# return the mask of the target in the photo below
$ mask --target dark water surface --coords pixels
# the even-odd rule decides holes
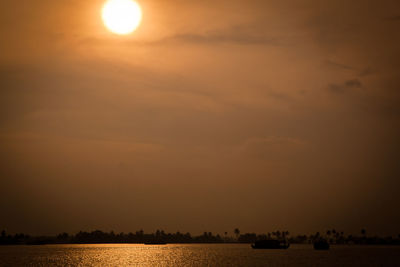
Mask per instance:
[[[400,266],[400,247],[366,246],[334,246],[328,251],[314,251],[310,245],[293,245],[287,250],[252,250],[248,244],[215,244],[175,245],[155,246],[120,244],[108,244],[106,245],[57,245],[35,246],[6,246],[0,247],[0,266]]]

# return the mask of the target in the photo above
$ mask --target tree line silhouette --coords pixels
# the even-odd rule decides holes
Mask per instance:
[[[323,238],[332,244],[354,244],[377,245],[400,245],[400,233],[397,237],[389,236],[384,237],[372,236],[367,236],[366,230],[362,229],[359,235],[345,235],[343,232],[332,229],[328,230],[323,235],[319,232],[309,235],[297,235],[293,236],[287,231],[279,231],[269,232],[265,234],[248,233],[240,234],[240,231],[237,227],[233,232],[235,237],[229,236],[227,231],[223,236],[217,234],[215,235],[211,232],[204,232],[202,235],[194,236],[189,233],[183,233],[179,232],[173,233],[166,233],[162,230],[158,230],[154,233],[145,233],[142,229],[133,233],[123,233],[105,232],[98,230],[90,232],[81,231],[74,235],[66,233],[62,233],[56,236],[32,236],[24,234],[16,234],[12,235],[8,234],[3,230],[0,236],[0,245],[30,245],[53,244],[93,244],[124,243],[139,244],[160,242],[173,243],[252,243],[258,240],[276,239],[281,240],[286,240],[293,244],[304,244],[313,243],[315,240]]]

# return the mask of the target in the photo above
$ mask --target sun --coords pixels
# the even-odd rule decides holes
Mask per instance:
[[[142,13],[141,8],[138,3],[132,0],[108,0],[104,5],[102,11],[102,18],[105,25],[110,31],[116,34],[122,35],[126,35],[132,33],[140,24],[142,17]]]

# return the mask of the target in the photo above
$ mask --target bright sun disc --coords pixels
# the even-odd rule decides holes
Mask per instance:
[[[142,17],[142,13],[139,4],[131,0],[108,0],[104,5],[102,12],[102,18],[105,25],[110,31],[117,34],[124,35],[132,33],[139,25],[141,21]]]

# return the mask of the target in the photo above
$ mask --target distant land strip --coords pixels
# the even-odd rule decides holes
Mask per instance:
[[[317,240],[322,238],[326,240],[331,244],[336,244],[341,245],[345,244],[370,245],[400,245],[400,233],[397,237],[389,236],[382,237],[378,236],[369,236],[364,228],[361,230],[359,235],[347,235],[334,229],[328,230],[324,233],[317,232],[310,235],[292,235],[287,231],[275,231],[264,234],[248,233],[241,234],[239,229],[235,228],[231,236],[226,231],[223,235],[217,234],[215,235],[211,232],[205,232],[201,235],[195,236],[189,233],[183,233],[179,232],[173,233],[167,233],[162,230],[158,230],[153,233],[145,233],[142,229],[133,233],[123,233],[105,232],[98,230],[87,232],[81,231],[75,234],[62,233],[56,236],[33,236],[25,234],[8,234],[4,229],[1,233],[0,240],[0,245],[33,245],[56,244],[131,244],[156,243],[182,244],[209,243],[252,243],[258,240],[276,239],[281,240],[285,240],[293,244],[310,244]]]

